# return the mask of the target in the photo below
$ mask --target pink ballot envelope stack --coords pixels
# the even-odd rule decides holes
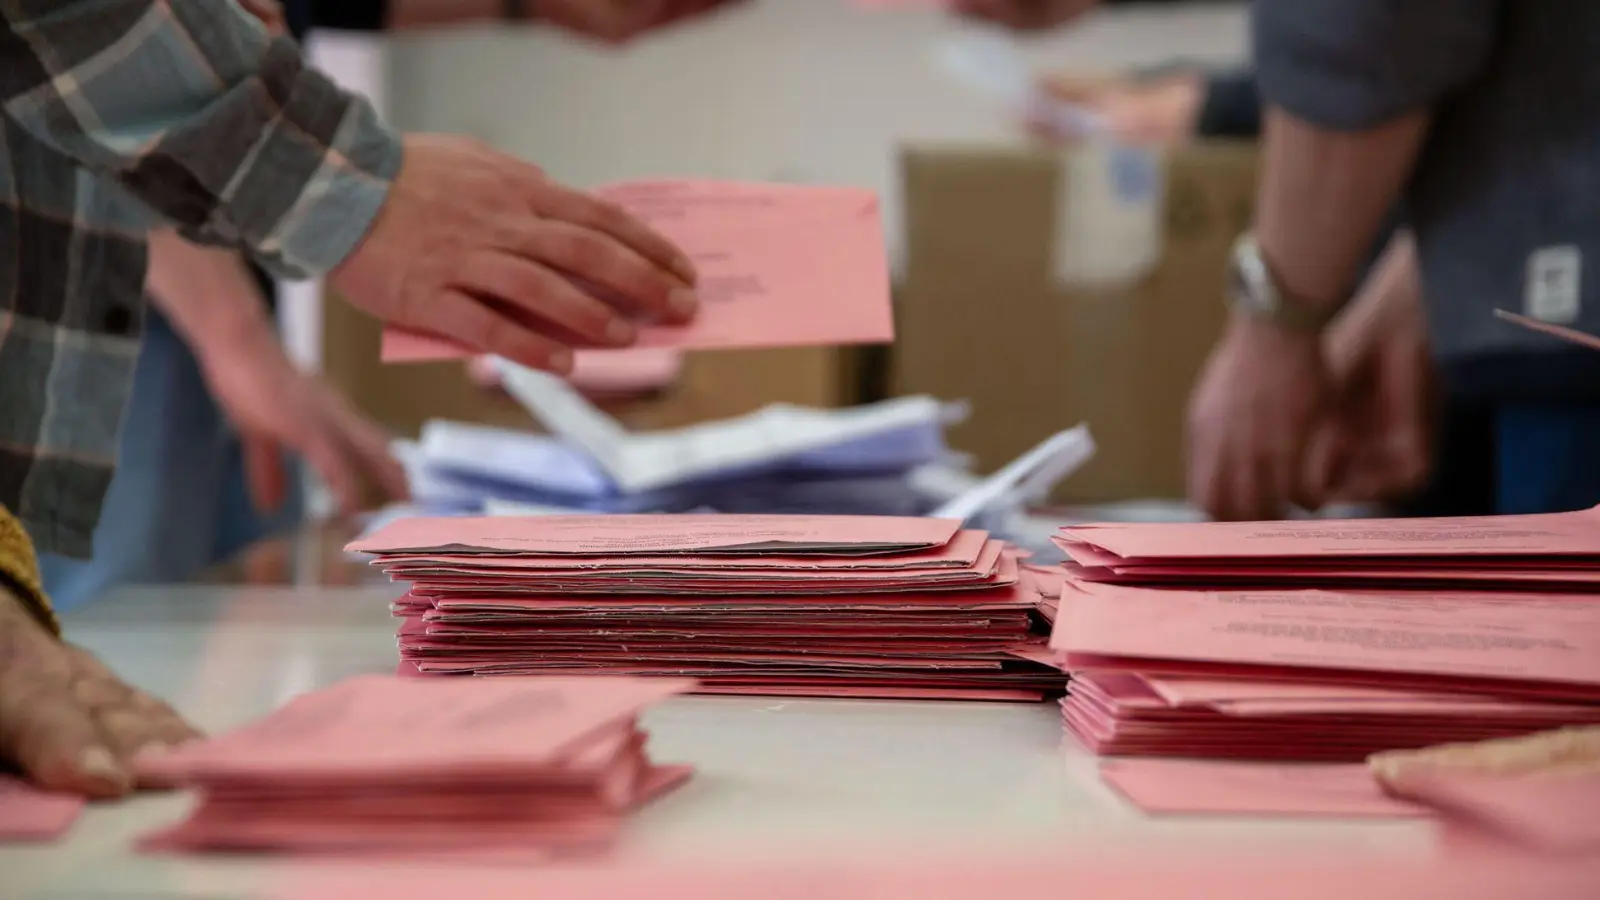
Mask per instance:
[[[856,188],[698,180],[626,182],[597,189],[596,194],[617,204],[679,245],[693,260],[699,272],[698,291],[703,304],[694,322],[679,326],[645,325],[634,347],[683,350],[888,343],[894,336],[886,245],[878,199],[872,191]],[[439,337],[391,328],[384,332],[381,354],[385,362],[418,362],[467,357],[468,350]],[[628,351],[594,349],[584,353],[608,354]]]
[[[866,516],[615,515],[587,516],[411,519],[398,521],[351,545],[411,589],[395,605],[403,675],[624,675],[694,678],[706,693],[1037,701],[1064,688],[1065,675],[1049,661],[1038,579],[1023,573],[1019,552],[982,531],[962,530],[955,520]]]
[[[1065,732],[1099,755],[1260,762],[1265,773],[1291,763],[1355,764],[1374,752],[1516,736],[1567,725],[1600,723],[1600,510],[1485,518],[1182,524],[1120,524],[1066,527],[1056,539],[1070,559],[1059,571],[1033,570],[1040,582],[1061,581],[1054,603],[1051,649],[1073,678],[1061,708]]]
[[[298,698],[268,717],[218,737],[137,760],[142,780],[199,789],[200,801],[185,822],[145,839],[145,849],[434,855],[506,853],[523,859],[603,848],[617,834],[627,812],[685,782],[690,768],[652,764],[636,717],[651,706],[692,687],[692,682],[627,678],[451,680],[425,681],[366,675]]]

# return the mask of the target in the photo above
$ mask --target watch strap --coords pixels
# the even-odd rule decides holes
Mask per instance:
[[[1235,310],[1251,317],[1296,332],[1321,333],[1336,318],[1340,309],[1339,305],[1327,306],[1311,302],[1288,291],[1261,252],[1253,236],[1247,233],[1236,244],[1233,259],[1233,287],[1230,293],[1231,305]]]

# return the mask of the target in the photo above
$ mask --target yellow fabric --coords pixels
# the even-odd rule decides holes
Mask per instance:
[[[42,588],[37,561],[33,545],[22,525],[5,506],[0,506],[0,586],[10,587],[48,629],[59,635],[59,625],[52,608]]]

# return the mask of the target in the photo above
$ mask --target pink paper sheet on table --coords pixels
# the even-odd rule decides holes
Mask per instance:
[[[1101,763],[1101,778],[1145,812],[1164,814],[1217,814],[1340,817],[1416,817],[1428,814],[1417,805],[1387,795],[1365,765],[1275,764],[1161,760],[1114,760]]]
[[[448,771],[483,772],[513,764],[520,769],[539,762],[555,766],[597,732],[631,719],[650,706],[693,687],[685,680],[573,679],[407,682],[384,676],[362,676],[298,698],[265,719],[223,735],[138,759],[139,774],[183,783],[200,777],[246,777],[265,772],[274,778],[405,777],[408,773]]]
[[[298,698],[270,716],[232,732],[137,760],[142,777],[199,788],[202,801],[176,826],[146,837],[140,846],[149,850],[246,850],[393,854],[499,850],[542,853],[598,847],[616,836],[625,813],[682,783],[692,772],[685,766],[655,766],[645,753],[646,737],[635,721],[644,708],[694,687],[690,680],[599,678],[405,680],[367,675]]]
[[[1328,558],[1457,557],[1470,566],[1484,556],[1533,558],[1574,557],[1600,559],[1600,510],[1588,509],[1574,512],[1486,517],[1330,520],[1227,523],[1153,523],[1070,526],[1061,530],[1061,542],[1081,565],[1190,561],[1205,565],[1228,564],[1235,561],[1314,560],[1326,563]],[[1081,549],[1073,545],[1081,542],[1091,546]]]
[[[1249,667],[1286,667],[1543,684],[1565,685],[1584,695],[1600,693],[1600,598],[1436,592],[1398,597],[1377,593],[1321,591],[1182,591],[1076,583],[1064,593],[1050,644],[1078,668],[1098,668],[1105,659],[1152,662],[1178,661]]]
[[[702,308],[695,321],[683,326],[647,325],[641,329],[636,348],[703,349],[889,343],[894,335],[885,240],[878,199],[866,189],[698,180],[626,182],[595,190],[595,194],[618,204],[677,243],[696,262]],[[438,337],[391,328],[384,331],[381,355],[384,362],[415,362],[469,357],[473,353]]]
[[[961,528],[958,520],[910,517],[763,515],[646,515],[409,518],[397,520],[345,547],[350,552],[383,553],[453,552],[545,555],[650,556],[666,553],[716,554],[826,551],[837,555],[932,549],[947,544]]]
[[[64,835],[83,813],[88,802],[81,796],[48,792],[12,776],[0,774],[0,843],[53,841]]]
[[[387,866],[301,872],[279,883],[266,900],[455,900],[748,900],[783,897],[810,900],[982,900],[1059,897],[1074,900],[1515,900],[1593,900],[1600,862],[1505,856],[1403,856],[1381,849],[1351,847],[1299,850],[1244,841],[1200,852],[1174,848],[1072,852],[933,854],[889,857],[820,859],[804,854],[785,862],[718,858],[697,863],[632,863],[609,860],[601,864],[539,869]]]

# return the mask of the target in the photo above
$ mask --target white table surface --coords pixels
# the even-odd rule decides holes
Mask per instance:
[[[626,859],[670,860],[865,851],[977,849],[990,845],[1068,853],[1147,842],[1153,851],[1170,841],[1188,848],[1210,840],[1302,847],[1354,843],[1388,852],[1421,852],[1434,844],[1429,826],[1415,822],[1327,822],[1242,818],[1148,818],[1098,783],[1092,758],[1062,742],[1055,705],[1046,704],[921,703],[741,698],[683,698],[647,716],[656,759],[694,763],[699,773],[689,785],[639,814],[616,853]],[[299,693],[355,674],[392,671],[396,656],[387,606],[392,588],[180,587],[130,590],[67,617],[69,633],[133,682],[166,697],[204,729],[223,729],[262,715]],[[163,858],[138,855],[128,848],[135,836],[181,818],[187,799],[168,794],[92,809],[63,843],[0,849],[0,899],[245,896],[284,863],[232,857]]]

